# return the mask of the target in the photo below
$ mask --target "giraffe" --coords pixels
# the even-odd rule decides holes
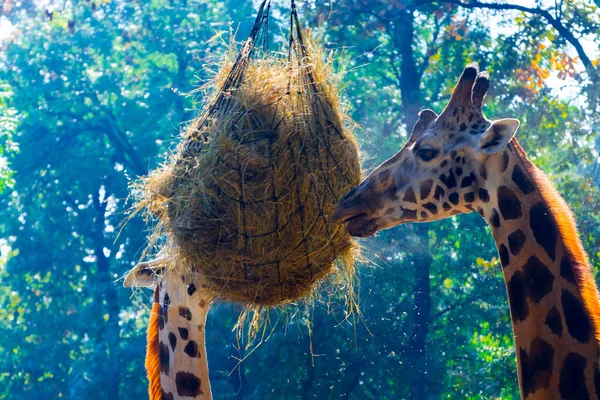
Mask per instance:
[[[482,105],[489,86],[489,75],[474,64],[467,65],[459,79],[448,104],[440,115],[429,109],[422,110],[407,142],[400,152],[380,165],[359,185],[350,191],[340,202],[332,220],[345,223],[349,234],[361,237],[371,236],[377,231],[408,222],[424,222],[442,219],[453,215],[477,211],[488,223],[496,243],[508,295],[516,352],[519,387],[523,399],[598,399],[600,395],[599,351],[600,329],[600,305],[598,291],[570,209],[541,170],[532,164],[514,137],[520,123],[517,119],[488,120],[483,114]]]
[[[163,259],[159,258],[151,261],[140,263],[129,272],[124,281],[124,287],[154,287],[154,296],[147,335],[147,344],[145,365],[149,382],[149,400],[173,400],[177,399],[194,400],[211,400],[212,396],[209,379],[205,340],[205,329],[208,310],[214,299],[213,295],[205,292],[206,287],[198,287],[186,276],[176,276],[165,264]]]

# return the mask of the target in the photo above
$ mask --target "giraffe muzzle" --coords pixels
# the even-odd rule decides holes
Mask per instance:
[[[346,224],[346,228],[349,234],[356,237],[369,237],[374,235],[379,229],[378,224],[376,219],[370,218],[365,215],[366,214],[362,214],[347,220]]]
[[[344,208],[342,203],[339,204],[332,218],[332,222],[338,224],[344,223],[349,234],[358,237],[366,237],[371,236],[377,232],[377,226],[376,219],[370,218],[366,212],[361,212],[355,209],[349,208]]]

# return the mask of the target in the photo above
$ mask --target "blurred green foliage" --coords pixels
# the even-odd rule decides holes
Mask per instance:
[[[241,0],[93,0],[65,2],[5,1],[1,26],[7,32],[0,44],[0,326],[0,399],[68,399],[145,398],[146,383],[143,365],[146,326],[151,292],[123,290],[120,279],[136,262],[145,244],[146,222],[133,218],[125,225],[129,182],[158,165],[175,145],[181,126],[197,114],[198,96],[188,95],[209,77],[231,34],[242,40],[252,22],[253,3]],[[347,318],[341,302],[291,314],[273,312],[268,336],[257,348],[245,349],[232,331],[239,309],[223,303],[214,308],[209,316],[207,345],[213,390],[215,399],[440,398],[518,398],[512,333],[502,273],[489,230],[476,214],[429,224],[398,227],[362,242],[368,262],[360,269],[360,318]],[[336,0],[332,2],[307,1],[299,4],[305,25],[316,28],[326,46],[337,51],[346,74],[344,95],[355,118],[365,129],[360,133],[365,166],[369,168],[400,150],[418,110],[427,107],[440,111],[465,63],[476,61],[493,76],[485,111],[490,118],[517,117],[523,122],[518,137],[533,161],[546,171],[573,208],[596,274],[600,265],[599,140],[598,75],[600,11],[590,0],[538,1],[534,9],[546,12],[580,40],[589,63],[583,66],[576,47],[542,13],[460,7],[451,1]],[[286,2],[280,2],[274,16],[285,32]]]

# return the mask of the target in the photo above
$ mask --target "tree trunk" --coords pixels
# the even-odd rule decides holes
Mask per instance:
[[[402,107],[406,129],[409,133],[417,120],[421,105],[420,77],[412,48],[414,36],[414,16],[412,11],[402,11],[393,22],[393,38],[396,48],[399,52],[401,57],[400,62],[400,68],[399,85],[401,93]]]
[[[427,228],[422,225],[417,225],[414,230],[416,234],[415,241],[413,248],[417,250],[409,257],[415,269],[415,279],[413,288],[414,298],[413,318],[412,329],[408,348],[410,371],[411,369],[411,398],[414,400],[426,399],[425,390],[427,382],[426,377],[427,368],[426,345],[426,341],[429,330],[431,304],[430,291],[430,272],[431,258],[428,241]]]
[[[105,323],[102,316],[98,316],[100,321],[104,322],[104,349],[103,353],[106,354],[106,364],[101,365],[102,380],[104,383],[105,397],[111,399],[119,399],[120,372],[120,340],[119,315],[120,307],[114,281],[110,273],[110,263],[104,252],[105,243],[103,231],[104,231],[106,204],[100,203],[97,192],[94,198],[94,207],[96,214],[94,221],[93,237],[97,268],[97,288],[94,294],[94,301],[98,304],[97,311],[108,314],[108,319]],[[101,306],[105,303],[105,307]]]
[[[412,226],[414,237],[414,242],[409,258],[414,268],[415,278],[413,289],[414,299],[412,326],[408,349],[408,361],[411,372],[411,384],[410,393],[413,400],[425,399],[427,382],[426,377],[427,366],[426,349],[426,342],[429,329],[431,300],[430,295],[430,273],[431,257],[428,238],[428,230],[426,226],[418,224]],[[409,133],[417,120],[421,105],[422,96],[420,87],[421,79],[413,52],[414,26],[414,14],[410,11],[402,11],[394,22],[394,43],[400,55],[400,73],[398,85],[401,92],[403,114],[407,132]]]

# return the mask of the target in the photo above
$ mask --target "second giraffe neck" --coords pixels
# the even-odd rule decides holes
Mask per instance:
[[[150,400],[184,399],[189,400],[212,400],[209,378],[205,341],[205,328],[208,310],[214,297],[202,288],[198,288],[192,283],[187,283],[186,277],[178,277],[166,271],[157,288],[149,328],[146,367],[148,371]]]
[[[600,397],[600,374],[598,370],[598,328],[600,309],[596,285],[569,209],[543,173],[529,162],[517,142],[513,140],[504,152],[490,158],[486,166],[488,178],[480,184],[490,193],[490,201],[482,203],[480,211],[489,224],[496,242],[501,261],[508,294],[515,341],[522,398],[563,398],[583,399]]]

